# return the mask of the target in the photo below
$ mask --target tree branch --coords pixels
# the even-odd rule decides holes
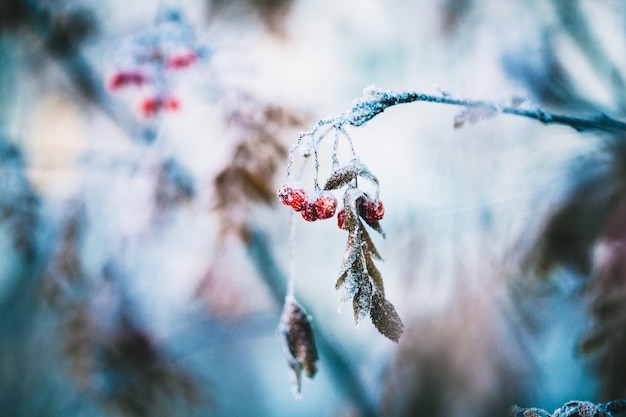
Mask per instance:
[[[547,125],[554,124],[569,126],[579,132],[593,130],[608,132],[626,132],[626,122],[614,119],[602,113],[588,118],[550,113],[538,107],[534,108],[522,108],[514,105],[506,106],[500,106],[488,101],[456,98],[448,95],[433,95],[417,92],[395,92],[376,88],[372,86],[365,89],[362,98],[354,102],[352,108],[338,116],[321,120],[313,130],[300,136],[314,135],[321,126],[332,124],[339,129],[345,125],[360,126],[366,123],[390,107],[400,104],[410,103],[419,101],[458,106],[474,109],[483,109],[485,113],[494,114],[500,113],[523,117],[535,120]]]

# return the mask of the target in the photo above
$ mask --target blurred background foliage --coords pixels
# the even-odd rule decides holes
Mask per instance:
[[[333,221],[295,224],[295,294],[311,315],[321,361],[316,379],[304,381],[302,400],[293,399],[284,351],[276,332],[290,267],[288,209],[276,202],[275,191],[284,180],[289,146],[318,119],[345,111],[366,86],[439,92],[507,104],[514,96],[550,111],[584,116],[602,113],[626,119],[626,3],[615,0],[414,1],[197,0],[161,1],[2,0],[0,8],[0,415],[7,416],[410,416],[477,416],[505,414],[512,404],[554,409],[568,400],[608,401],[626,396],[626,288],[624,254],[626,235],[626,154],[622,136],[572,130],[502,115],[454,129],[454,117],[462,110],[423,102],[396,107],[351,133],[358,154],[379,179],[387,213],[382,223],[388,239],[375,239],[385,261],[380,267],[388,294],[407,328],[397,345],[378,334],[368,321],[355,329],[350,312],[336,312],[340,297],[333,288],[346,237]],[[321,145],[323,171],[330,165],[330,149]],[[310,171],[304,171],[303,184],[311,187]]]

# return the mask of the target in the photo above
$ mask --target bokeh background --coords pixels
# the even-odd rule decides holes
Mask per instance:
[[[552,410],[569,400],[608,401],[626,396],[626,297],[624,243],[626,237],[624,133],[588,132],[502,115],[453,128],[461,108],[429,103],[406,104],[389,109],[363,127],[348,129],[357,153],[379,180],[386,238],[373,237],[385,261],[378,264],[390,299],[406,326],[398,345],[379,334],[367,319],[356,328],[349,305],[342,308],[334,285],[347,238],[333,220],[311,223],[295,218],[295,234],[290,247],[290,210],[277,201],[275,191],[286,179],[288,148],[320,119],[346,111],[367,86],[489,100],[499,106],[519,105],[583,117],[603,114],[626,118],[626,4],[616,0],[443,0],[417,1],[203,0],[159,1],[1,0],[0,17],[0,416],[470,416],[505,415],[513,404]],[[310,314],[320,356],[318,375],[303,382],[301,399],[295,399],[285,353],[277,328],[290,273],[297,298]],[[321,177],[329,175],[331,144],[320,144]],[[300,179],[305,189],[314,186],[310,163]]]

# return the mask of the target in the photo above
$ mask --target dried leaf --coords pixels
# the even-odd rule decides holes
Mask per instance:
[[[371,239],[371,238],[365,229],[362,229],[361,232],[364,245],[366,249],[366,252],[371,255],[374,259],[381,260],[383,260],[381,255],[380,254],[377,250]]]
[[[288,297],[285,303],[279,326],[279,331],[282,336],[286,351],[288,363],[294,374],[294,395],[299,396],[301,389],[301,376],[303,369],[307,377],[313,378],[317,371],[318,354],[311,325],[307,314],[304,310],[296,301],[293,297]]]
[[[364,164],[357,159],[353,159],[350,163],[334,171],[329,177],[324,187],[324,190],[332,190],[337,189],[349,184],[353,180],[360,176],[369,180],[378,186],[379,183],[377,178],[369,170]]]
[[[380,272],[375,265],[373,261],[372,257],[367,254],[365,256],[365,260],[368,274],[374,284],[380,293],[384,295],[384,286],[382,278]]]
[[[484,105],[486,106],[474,107],[467,107],[464,109],[454,117],[454,128],[459,128],[468,123],[473,124],[481,120],[482,120],[494,117],[498,112],[497,108],[491,105]]]
[[[338,290],[346,283],[346,279],[348,275],[347,271],[343,273],[342,273],[337,280],[335,285],[335,289]]]
[[[378,291],[374,291],[371,297],[371,307],[370,316],[373,324],[380,333],[393,341],[397,343],[404,330],[404,326],[393,305]]]

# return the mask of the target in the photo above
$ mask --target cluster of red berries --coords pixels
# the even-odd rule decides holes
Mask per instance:
[[[301,212],[302,217],[307,221],[323,220],[333,217],[336,211],[337,205],[337,200],[330,192],[326,191],[315,192],[313,195],[309,196],[303,188],[295,188],[284,183],[277,191],[277,195],[282,203],[289,206],[296,212]]]
[[[145,85],[149,85],[152,81],[145,71],[138,69],[121,69],[113,73],[108,80],[108,87],[111,91],[115,91],[130,87],[140,87]],[[169,94],[144,97],[139,106],[142,116],[149,118],[154,117],[163,111],[177,111],[180,107],[180,100],[173,95]],[[164,57],[162,53],[155,53],[150,61],[151,64],[162,65],[168,70],[180,70],[191,66],[200,60],[199,54],[193,50],[186,50],[181,52]]]
[[[329,191],[320,191],[311,196],[303,189],[285,184],[277,190],[277,196],[284,205],[289,205],[295,212],[301,212],[302,217],[307,221],[311,221],[327,219],[333,217],[336,211],[337,205],[337,200]],[[358,208],[359,214],[368,224],[373,225],[377,224],[384,216],[385,211],[382,201],[369,198],[360,201]],[[338,227],[344,230],[345,214],[345,208],[341,208],[337,214]]]
[[[359,214],[368,224],[373,225],[378,223],[384,216],[385,210],[382,201],[378,200],[377,204],[376,201],[368,198],[358,206]],[[345,208],[341,208],[337,215],[338,228],[345,229],[344,225],[345,219]]]

